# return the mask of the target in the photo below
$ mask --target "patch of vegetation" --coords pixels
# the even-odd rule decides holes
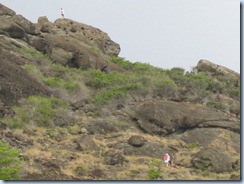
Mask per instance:
[[[230,89],[229,91],[228,89],[229,96],[235,99],[239,99],[240,97],[240,89]]]
[[[25,100],[21,106],[17,106],[13,107],[13,111],[16,113],[14,117],[9,117],[4,119],[4,120],[9,127],[14,128],[22,128],[27,125],[29,124],[33,124],[39,126],[47,127],[51,126],[52,122],[52,120],[55,116],[55,115],[61,111],[64,111],[68,106],[68,104],[62,100],[56,98],[39,96],[32,96]]]
[[[112,62],[127,70],[130,70],[132,67],[132,63],[130,61],[126,60],[124,59],[126,58],[116,57],[112,57],[110,60],[110,62]]]
[[[105,90],[98,95],[93,99],[93,102],[96,104],[103,104],[110,100],[114,98],[118,98],[123,97],[126,95],[127,91],[126,89],[122,88],[116,88],[118,89]]]
[[[20,48],[18,51],[20,55],[28,59],[34,59],[32,58],[37,59],[42,59],[46,60],[49,59],[48,55],[46,55],[32,48],[24,47],[26,48]]]
[[[197,142],[193,142],[188,144],[188,148],[191,149],[198,148],[199,147],[199,143]]]
[[[76,174],[80,176],[84,176],[88,173],[88,169],[89,170],[87,166],[83,165],[79,165],[81,166],[77,166],[74,171],[75,171]]]
[[[154,180],[161,179],[162,181],[163,177],[163,176],[161,172],[162,165],[162,161],[158,159],[154,159],[150,161],[149,164],[148,176],[150,180]]]
[[[132,95],[134,94],[139,95],[148,94],[156,92],[156,94],[160,94],[162,97],[166,94],[171,94],[177,91],[177,86],[172,79],[171,79],[160,69],[154,67],[148,64],[138,63],[140,62],[134,63],[130,63],[122,59],[115,58],[113,61],[119,63],[124,67],[128,69],[128,72],[122,73],[112,72],[107,74],[98,70],[89,70],[84,72],[85,79],[86,85],[94,89],[95,93],[93,102],[97,104],[105,104],[113,99],[120,97],[124,98],[128,95]]]
[[[73,93],[75,90],[80,88],[80,77],[81,73],[74,70],[75,69],[70,69],[66,67],[64,67],[60,65],[53,65],[50,67],[51,73],[53,73],[54,76],[44,76],[42,72],[39,70],[37,66],[33,65],[24,65],[23,68],[24,69],[29,73],[38,77],[42,82],[50,87],[55,88],[59,88],[66,89],[69,93]]]
[[[223,108],[223,106],[220,102],[210,101],[206,103],[208,104],[206,105],[216,108],[214,109],[219,109],[219,110]]]
[[[0,179],[3,180],[19,180],[20,178],[19,171],[20,173],[21,168],[20,166],[21,162],[18,156],[19,156],[19,153],[17,149],[11,148],[7,145],[4,143],[0,141]]]
[[[210,176],[211,172],[207,169],[202,170],[204,169],[198,169],[194,168],[193,171],[195,173],[199,175],[206,176],[204,177]]]

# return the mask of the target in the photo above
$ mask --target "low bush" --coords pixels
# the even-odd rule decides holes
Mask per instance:
[[[21,168],[20,163],[21,165],[21,162],[18,156],[19,156],[19,153],[17,149],[11,148],[7,145],[4,143],[0,141],[0,180],[19,180],[20,178],[19,171],[20,173]]]
[[[199,143],[197,142],[193,142],[188,144],[188,148],[191,149],[198,148],[199,147]]]
[[[27,125],[30,124],[34,124],[34,125],[47,127],[51,125],[52,125],[52,121],[56,114],[62,111],[68,107],[68,104],[62,100],[56,98],[40,96],[32,96],[22,102],[21,106],[17,106],[13,107],[13,111],[15,112],[15,116],[6,118],[4,120],[9,127],[12,128],[22,128]]]
[[[26,48],[21,48],[18,50],[19,54],[28,59],[36,59],[47,60],[49,59],[48,55],[46,55],[34,49],[25,47]]]
[[[149,164],[148,176],[150,180],[154,180],[161,179],[162,181],[163,177],[163,176],[161,172],[162,165],[162,161],[158,159],[154,159],[150,161]]]
[[[223,104],[219,103],[221,102],[210,101],[206,103],[208,104],[207,105],[211,107],[214,107],[215,109],[219,109],[219,110],[223,108]]]

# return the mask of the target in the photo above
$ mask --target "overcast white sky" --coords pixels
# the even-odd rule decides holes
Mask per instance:
[[[27,18],[33,22],[37,22],[39,16],[47,16],[50,21],[54,21],[60,17],[60,7],[64,8],[65,16],[76,21],[96,27],[107,33],[111,39],[120,44],[121,48],[120,57],[124,57],[132,62],[140,61],[146,63],[166,69],[174,67],[181,67],[187,70],[196,65],[200,59],[206,59],[215,63],[229,68],[240,73],[240,0],[44,0],[40,1],[26,0],[0,0],[0,2]]]

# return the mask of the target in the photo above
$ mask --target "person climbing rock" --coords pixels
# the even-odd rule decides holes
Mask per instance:
[[[64,17],[64,11],[62,7],[60,12],[62,17],[63,19]]]
[[[164,161],[167,167],[169,165],[170,157],[168,153],[167,152],[164,156]]]

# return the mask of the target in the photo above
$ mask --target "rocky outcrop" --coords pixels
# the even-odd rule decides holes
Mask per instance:
[[[215,76],[217,75],[221,75],[226,76],[226,77],[235,81],[239,81],[240,79],[240,74],[239,74],[236,72],[223,66],[218,65],[207,60],[200,60],[197,65],[196,68],[198,71],[199,72],[206,72],[213,73],[211,74]]]
[[[166,101],[154,101],[152,102],[148,101],[137,107],[133,108],[134,113],[130,114],[132,118],[142,130],[148,133],[159,135],[168,135],[177,131],[182,131],[199,127],[217,127],[231,130],[236,132],[240,132],[240,122],[237,118],[232,118],[221,112],[213,111],[213,110],[200,105],[197,106],[189,103],[182,103]]]
[[[128,141],[129,144],[136,147],[140,147],[144,145],[146,141],[144,138],[144,137],[137,135],[130,137],[130,139]]]
[[[18,102],[21,98],[25,98],[31,95],[40,94],[46,95],[49,93],[47,89],[38,81],[34,78],[28,74],[20,67],[15,63],[17,63],[19,59],[14,55],[11,56],[6,53],[0,49],[0,54],[2,58],[0,61],[0,66],[1,64],[0,71],[0,99],[4,104],[8,105],[12,105]]]
[[[2,4],[0,4],[0,16],[6,15],[11,16],[15,15],[16,13],[12,10]]]
[[[29,43],[37,50],[43,53],[44,54],[50,55],[51,54],[53,49],[53,45],[51,40],[47,38],[34,37],[30,37]]]
[[[91,68],[100,69],[108,65],[109,70],[124,71],[119,67],[112,63],[108,63],[105,58],[107,57],[118,56],[120,50],[120,46],[109,38],[107,34],[96,28],[68,19],[58,19],[53,23],[48,20],[47,17],[39,17],[37,25],[31,22],[22,16],[17,14],[13,11],[2,5],[0,7],[0,34],[14,38],[23,39],[37,50],[47,54],[55,62],[67,66],[86,69]]]
[[[26,18],[21,15],[16,15],[14,16],[13,17],[13,21],[17,24],[24,29],[27,34],[35,35],[39,33],[38,32],[37,33],[36,28],[35,24],[34,24],[30,21],[26,19]]]
[[[198,169],[211,171],[212,172],[222,173],[223,172],[229,172],[233,170],[232,166],[233,166],[234,161],[231,157],[224,153],[216,149],[205,149],[195,154],[195,155],[192,161],[194,167]]]
[[[54,22],[54,23],[58,28],[63,30],[74,35],[76,37],[80,39],[80,40],[88,45],[97,47],[100,50],[106,55],[111,56],[118,56],[118,55],[120,51],[120,46],[116,43],[111,40],[107,34],[96,28],[80,23],[74,21],[69,19],[59,19]]]
[[[109,165],[112,165],[123,164],[123,163],[125,160],[124,156],[119,152],[114,150],[110,150],[106,152],[105,155],[105,163]]]
[[[97,150],[98,148],[97,146],[90,135],[82,135],[78,138],[74,139],[74,143],[78,144],[77,145],[77,150],[82,151],[88,151]]]
[[[121,47],[109,38],[107,34],[97,28],[67,19],[59,19],[54,22],[49,21],[47,17],[39,17],[38,23],[34,24],[22,16],[0,4],[0,134],[0,138],[10,145],[19,149],[27,169],[21,171],[23,179],[45,180],[62,179],[71,180],[102,179],[148,179],[149,170],[148,163],[161,163],[165,153],[169,153],[175,165],[171,167],[160,166],[163,172],[164,179],[187,179],[191,180],[240,178],[240,112],[240,102],[239,97],[240,75],[228,69],[205,60],[201,60],[196,67],[198,72],[184,75],[184,70],[180,68],[175,68],[171,71],[152,68],[145,73],[139,73],[134,68],[134,64],[118,59],[118,64],[108,61],[114,56],[118,56]],[[38,100],[34,103],[22,100],[33,95],[59,98],[67,105],[47,101]],[[193,77],[204,77],[204,80],[195,81],[196,89],[198,82],[206,84],[206,89],[201,89],[204,93],[203,97],[189,87]],[[29,115],[41,116],[36,119],[22,117],[21,110],[15,112],[16,105]],[[12,121],[17,125],[23,121],[25,127],[16,131],[11,128]],[[107,104],[97,104],[93,101],[96,97],[108,99]],[[160,85],[172,80],[174,85],[163,91]],[[151,70],[158,73],[160,78],[147,76]],[[208,84],[205,76],[215,79]],[[127,87],[120,86],[120,82],[128,82]],[[39,119],[50,123],[39,125]],[[161,80],[161,71],[167,81]],[[98,89],[94,87],[96,82],[100,84]],[[116,86],[109,86],[116,81]],[[122,89],[123,95],[117,94]],[[205,177],[208,172],[212,172],[209,176]],[[119,65],[129,65],[124,68]],[[150,81],[157,82],[149,85]],[[139,62],[138,69],[142,66]],[[198,75],[203,71],[204,75]],[[129,82],[135,81],[135,85]]]
[[[26,37],[26,33],[22,27],[15,23],[11,17],[7,17],[5,18],[0,18],[0,31],[6,35],[8,35],[13,38],[21,39],[25,37]]]

